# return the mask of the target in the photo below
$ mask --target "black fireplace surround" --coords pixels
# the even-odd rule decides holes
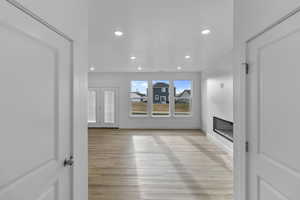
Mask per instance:
[[[233,122],[228,121],[217,117],[213,117],[213,131],[222,136],[228,140],[232,142],[233,142]]]

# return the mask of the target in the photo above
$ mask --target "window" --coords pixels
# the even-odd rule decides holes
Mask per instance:
[[[168,80],[155,80],[153,81],[152,82],[152,93],[154,98],[153,99],[152,112],[152,116],[168,116],[170,115],[169,98],[169,89],[170,85]],[[163,92],[163,87],[164,89],[165,92]],[[159,96],[158,97],[158,98],[155,97]]]
[[[170,80],[154,80],[150,82],[152,85],[151,96],[151,115],[154,117],[167,117],[171,116],[170,102],[172,106],[172,115],[179,117],[182,116],[191,116],[192,110],[192,80],[173,80],[172,91],[170,96]],[[130,103],[130,116],[148,116],[148,107],[150,108],[148,104],[149,100],[148,87],[148,81],[144,80],[132,80],[131,83],[129,99]]]
[[[176,80],[173,82],[174,88],[174,107],[175,105],[174,111],[174,115],[177,116],[184,116],[191,115],[191,111],[192,91],[192,81],[190,80]]]
[[[130,95],[130,103],[131,107],[130,110],[130,114],[134,116],[144,116],[148,114],[147,103],[148,105],[148,81],[131,81],[131,87],[129,97]]]
[[[88,94],[88,123],[96,123],[96,94],[97,94],[95,90],[91,89],[89,89]]]

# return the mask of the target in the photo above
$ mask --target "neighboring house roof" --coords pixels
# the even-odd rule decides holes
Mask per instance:
[[[139,92],[131,92],[130,94],[130,98],[139,98],[147,96],[146,95]]]
[[[191,90],[184,90],[183,92],[176,96],[179,97],[190,97],[191,95]]]
[[[154,84],[153,87],[154,88],[162,88],[169,87],[169,84],[161,82],[158,82]]]

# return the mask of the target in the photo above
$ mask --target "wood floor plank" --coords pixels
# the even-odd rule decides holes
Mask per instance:
[[[233,200],[233,195],[232,160],[224,151],[211,142],[198,130],[129,130],[107,129],[89,129],[89,200]]]

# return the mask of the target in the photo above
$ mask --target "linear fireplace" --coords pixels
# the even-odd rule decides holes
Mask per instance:
[[[227,139],[233,142],[233,122],[228,121],[217,117],[213,117],[213,131]]]

